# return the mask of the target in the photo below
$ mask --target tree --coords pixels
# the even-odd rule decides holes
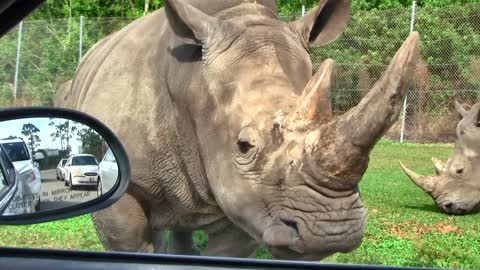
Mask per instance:
[[[77,135],[78,135],[78,139],[82,144],[82,148],[84,153],[92,154],[98,158],[99,159],[101,159],[102,155],[102,148],[105,141],[103,139],[96,131],[89,127],[85,127],[83,128],[78,130]]]
[[[23,125],[21,133],[25,136],[27,137],[27,144],[30,148],[32,152],[35,152],[36,148],[40,145],[41,140],[38,134],[41,131],[36,126],[30,123],[28,123]]]
[[[163,0],[93,0],[74,1],[70,0],[47,0],[36,12],[29,17],[29,19],[42,19],[69,18],[82,16],[89,17],[139,17],[149,13],[162,7],[163,5]]]
[[[69,143],[71,138],[73,137],[75,131],[77,131],[77,127],[73,125],[71,127],[69,119],[63,122],[59,121],[56,125],[52,118],[48,126],[52,126],[56,129],[55,130],[54,132],[50,134],[52,141],[57,141],[55,140],[60,139],[61,149],[62,150],[67,152],[67,156],[70,153],[71,149],[71,147]]]

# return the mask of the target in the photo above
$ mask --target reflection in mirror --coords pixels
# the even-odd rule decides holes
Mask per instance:
[[[4,174],[2,169],[0,167],[0,195],[5,193],[4,192],[8,189],[8,183],[6,178]]]
[[[113,188],[118,180],[118,167],[113,154],[105,141],[94,129],[81,123],[66,119],[56,118],[39,117],[12,120],[0,122],[0,143],[13,164],[19,176],[17,192],[2,215],[19,215],[59,209],[91,201],[105,194]]]

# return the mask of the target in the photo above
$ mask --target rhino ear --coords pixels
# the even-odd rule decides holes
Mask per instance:
[[[201,44],[205,44],[210,36],[220,28],[221,23],[219,19],[208,15],[197,8],[181,0],[166,0],[164,6],[167,19],[175,34],[187,43]]]
[[[457,101],[455,101],[455,110],[459,113],[461,117],[465,117],[465,115],[469,112]]]
[[[313,47],[322,46],[334,41],[344,32],[350,20],[351,14],[350,0],[321,0],[318,5],[303,17],[291,23],[290,26],[293,32],[297,33],[304,44]]]

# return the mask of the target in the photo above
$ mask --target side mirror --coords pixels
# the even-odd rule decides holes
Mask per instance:
[[[72,217],[100,210],[113,204],[125,193],[130,179],[130,166],[127,154],[121,143],[111,130],[98,120],[90,115],[70,109],[46,107],[20,107],[8,109],[0,109],[0,139],[0,157],[0,164],[4,172],[11,172],[2,174],[4,186],[8,187],[8,192],[0,192],[0,224],[30,224]],[[117,161],[116,169],[109,179],[102,178],[102,182],[108,182],[109,189],[98,193],[99,183],[97,170],[92,170],[92,165],[97,164],[96,157],[100,154],[103,144],[108,145]],[[34,166],[31,173],[26,174],[17,172],[25,166],[21,161],[25,159],[23,149],[27,149],[26,142],[34,146],[38,152],[34,154],[34,161],[43,160],[40,169]],[[59,159],[67,158],[73,154],[68,165],[75,164],[74,168],[66,171],[70,174],[60,177],[56,170]],[[63,132],[70,132],[71,138],[68,146],[61,140]],[[33,142],[24,138],[36,138]]]
[[[43,153],[39,152],[38,152],[34,154],[34,161],[38,161],[44,159],[44,157]]]

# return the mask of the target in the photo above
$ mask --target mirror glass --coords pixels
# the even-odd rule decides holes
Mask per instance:
[[[92,128],[84,124],[67,119],[57,118],[40,117],[11,120],[0,122],[0,145],[11,161],[16,171],[16,176],[13,180],[17,181],[17,191],[1,215],[20,215],[52,210],[63,208],[87,202],[106,194],[114,187],[119,178],[119,171],[115,157],[104,139]]]

